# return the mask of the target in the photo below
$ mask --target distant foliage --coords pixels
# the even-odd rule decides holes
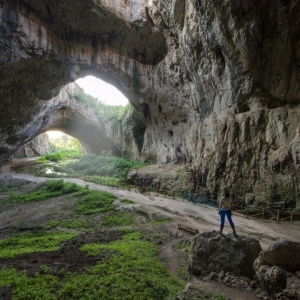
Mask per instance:
[[[130,103],[125,106],[113,106],[104,104],[102,101],[92,96],[87,94],[81,89],[80,90],[80,91],[70,95],[78,101],[87,103],[92,107],[93,107],[98,116],[99,116],[100,120],[105,121],[116,121],[122,119],[127,111],[130,109]]]
[[[106,152],[100,155],[93,154],[88,156],[83,156],[80,160],[66,164],[65,166],[55,167],[55,171],[59,172],[72,173],[79,173],[83,175],[91,175],[108,176],[126,179],[128,172],[132,169],[141,167],[145,165],[143,163],[131,160],[121,157],[117,157],[113,156]]]
[[[66,149],[68,150],[63,150],[55,153],[47,154],[44,156],[40,157],[37,161],[41,162],[50,161],[57,162],[69,159],[74,159],[82,157],[83,155],[81,151],[82,150],[74,150]]]
[[[65,150],[73,151],[76,152],[81,153],[81,145],[79,141],[77,139],[64,134],[62,136],[57,138],[53,138],[49,139],[49,146],[50,150],[49,153],[53,153]]]

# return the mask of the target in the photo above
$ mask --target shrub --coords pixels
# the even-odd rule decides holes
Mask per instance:
[[[76,210],[78,213],[85,214],[85,215],[92,214],[113,210],[117,207],[113,203],[116,198],[115,196],[107,192],[94,190],[85,189],[74,195],[80,198],[76,205]]]

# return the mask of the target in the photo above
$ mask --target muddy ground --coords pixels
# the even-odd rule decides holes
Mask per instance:
[[[135,203],[130,205],[119,202],[120,207],[124,206],[129,210],[133,208],[159,218],[171,218],[171,222],[153,226],[146,224],[142,213],[135,216],[135,223],[134,227],[145,233],[145,238],[152,240],[160,246],[159,258],[177,278],[184,280],[179,274],[179,269],[183,266],[186,255],[186,251],[175,248],[182,241],[188,241],[192,239],[195,233],[178,229],[178,223],[186,224],[197,229],[201,232],[218,230],[219,218],[216,208],[203,205],[196,205],[181,199],[174,199],[161,196],[140,194],[133,191],[121,190],[88,182],[90,189],[108,190],[119,198],[132,199]],[[83,244],[94,242],[108,242],[120,238],[121,233],[115,228],[98,228],[90,232],[78,231],[79,235],[68,242],[62,244],[58,251],[36,253],[17,256],[11,259],[0,260],[0,268],[5,265],[10,265],[19,270],[26,270],[30,275],[40,271],[39,265],[47,265],[54,271],[64,270],[79,273],[93,265],[99,260],[103,259],[102,255],[95,257],[90,257],[78,250]],[[0,239],[7,237],[10,230],[31,231],[44,227],[52,220],[58,219],[65,220],[74,216],[75,200],[70,195],[33,203],[13,205],[7,205],[0,210]],[[283,239],[288,239],[300,242],[300,226],[299,221],[291,224],[285,222],[277,223],[273,221],[249,219],[234,212],[233,217],[239,235],[246,235],[259,239],[263,250],[276,241]],[[249,291],[239,288],[231,288],[213,281],[204,281],[194,276],[184,282],[192,282],[196,287],[200,285],[208,290],[226,295],[232,299],[243,300],[257,299],[255,290]],[[45,178],[12,173],[5,164],[0,175],[0,184],[17,182],[17,188],[25,190],[34,188],[38,184],[48,179]],[[98,215],[81,217],[92,227],[100,221]],[[0,289],[0,299],[6,300],[10,299],[10,286]],[[84,187],[87,182],[77,179],[66,179],[65,181],[74,182]],[[224,230],[226,234],[231,232],[227,222]],[[26,179],[27,184],[23,184]]]

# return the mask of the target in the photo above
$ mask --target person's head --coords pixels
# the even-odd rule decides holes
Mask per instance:
[[[229,191],[227,187],[224,187],[223,190],[223,194],[225,197],[229,197],[230,195]]]

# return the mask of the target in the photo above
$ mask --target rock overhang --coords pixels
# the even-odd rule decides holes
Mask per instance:
[[[214,194],[222,183],[231,184],[240,194],[262,190],[261,182],[266,181],[268,188],[272,191],[273,180],[268,179],[277,159],[281,166],[272,176],[276,177],[281,191],[295,185],[288,176],[297,172],[298,126],[300,88],[299,79],[299,28],[300,2],[268,0],[214,1],[175,0],[113,1],[105,0],[70,3],[66,0],[36,2],[31,0],[13,1],[1,0],[0,5],[1,24],[0,39],[0,77],[0,136],[10,145],[1,148],[3,153],[12,150],[14,141],[25,141],[37,127],[38,114],[45,114],[46,101],[56,96],[64,85],[75,79],[91,72],[118,87],[134,105],[134,113],[142,117],[144,140],[140,148],[143,159],[163,162],[178,161],[178,152],[182,162],[197,162],[200,173],[208,169],[207,184]],[[143,117],[143,107],[147,107],[147,116]],[[92,34],[84,35],[86,29],[91,29]],[[281,159],[283,150],[287,158]],[[128,154],[133,148],[128,146]]]

